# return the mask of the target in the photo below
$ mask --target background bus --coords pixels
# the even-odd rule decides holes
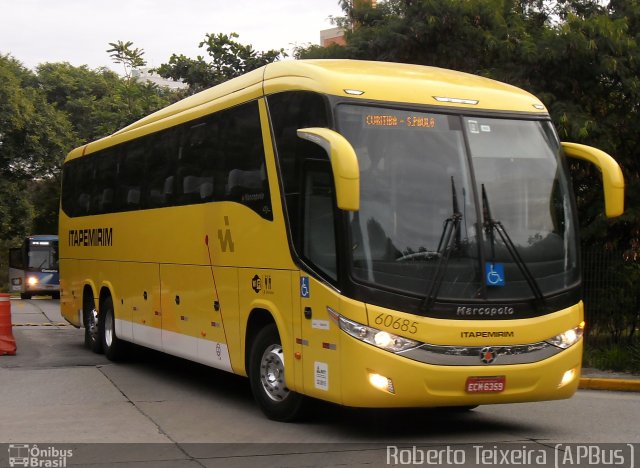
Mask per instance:
[[[60,298],[58,259],[58,235],[34,235],[26,238],[21,247],[10,249],[9,278],[11,292],[19,292],[22,299],[28,299],[36,295],[50,295],[55,299]]]

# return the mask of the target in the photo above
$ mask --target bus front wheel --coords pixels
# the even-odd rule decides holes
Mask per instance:
[[[251,388],[255,399],[264,414],[270,419],[278,421],[287,422],[297,419],[302,413],[304,397],[299,394],[288,389],[285,382],[284,356],[280,338],[275,324],[270,324],[262,329],[257,335],[251,348],[250,357],[249,375]]]
[[[99,329],[101,337],[102,347],[106,357],[110,360],[115,361],[120,360],[124,356],[126,343],[121,340],[116,336],[114,310],[112,298],[108,295],[102,302],[100,317],[100,324]]]

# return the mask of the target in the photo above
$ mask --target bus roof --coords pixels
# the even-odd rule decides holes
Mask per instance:
[[[287,90],[306,90],[332,95],[367,100],[417,104],[468,109],[541,114],[546,114],[546,109],[539,99],[529,93],[510,85],[475,75],[440,68],[398,63],[349,60],[291,60],[275,62],[179,101],[137,121],[104,139],[73,151],[68,158],[125,141],[132,137],[155,131],[163,127],[160,122],[171,117],[186,114],[185,121],[207,113],[208,109],[221,100],[237,103],[257,97]],[[146,127],[145,131],[136,131],[130,136],[125,134]]]

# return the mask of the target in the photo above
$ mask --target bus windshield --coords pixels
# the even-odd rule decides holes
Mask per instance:
[[[356,105],[342,104],[336,108],[338,128],[355,149],[360,165],[361,195],[360,210],[349,214],[349,233],[351,245],[350,272],[355,281],[436,301],[485,300],[520,300],[553,295],[577,285],[579,278],[577,263],[575,222],[569,184],[560,156],[559,142],[549,121],[469,117]]]
[[[58,241],[40,240],[27,240],[27,261],[26,270],[39,272],[48,271],[58,271]]]

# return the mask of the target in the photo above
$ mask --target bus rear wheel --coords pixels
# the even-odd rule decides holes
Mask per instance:
[[[102,300],[100,318],[100,324],[99,329],[101,337],[102,347],[106,356],[109,360],[116,361],[122,359],[125,354],[125,349],[126,343],[119,339],[116,334],[114,310],[112,298],[109,296]]]
[[[302,414],[304,400],[303,396],[290,390],[286,385],[283,351],[280,338],[275,324],[270,324],[262,329],[256,336],[250,352],[249,373],[251,388],[255,399],[263,413],[270,419],[285,422],[289,422],[299,418]]]
[[[84,341],[87,348],[98,354],[102,353],[103,349],[99,331],[99,323],[98,314],[93,297],[85,297],[83,310],[84,315],[83,319],[84,323],[85,331]]]

